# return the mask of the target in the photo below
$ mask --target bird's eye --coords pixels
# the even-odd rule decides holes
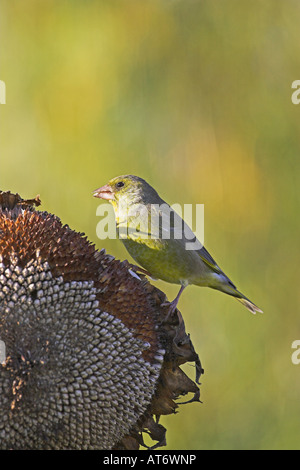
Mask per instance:
[[[124,182],[120,181],[116,183],[116,187],[119,188],[123,187],[124,186]]]

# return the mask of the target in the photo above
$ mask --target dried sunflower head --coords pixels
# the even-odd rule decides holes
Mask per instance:
[[[202,368],[189,338],[185,333],[183,320],[179,312],[175,320],[164,322],[167,312],[160,307],[165,295],[149,283],[143,274],[127,262],[119,262],[103,251],[97,251],[83,234],[74,232],[54,215],[34,209],[40,204],[40,199],[24,200],[17,194],[0,191],[0,341],[5,347],[5,359],[0,366],[0,449],[137,449],[143,442],[142,433],[145,429],[160,446],[165,443],[165,430],[152,416],[172,413],[178,405],[174,400],[180,395],[190,392],[194,394],[192,400],[199,400],[199,387],[183,373],[179,366],[185,361],[195,361],[199,372]]]

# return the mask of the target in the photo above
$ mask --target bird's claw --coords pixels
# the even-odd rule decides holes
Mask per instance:
[[[143,268],[134,264],[129,263],[126,259],[124,262],[131,270],[137,274],[140,273],[147,276],[151,277],[151,273]]]
[[[173,301],[171,302],[166,301],[161,304],[161,306],[169,306],[169,310],[165,319],[166,322],[169,319],[170,315],[174,313],[177,307],[178,302],[181,294],[186,286],[183,284],[180,289],[177,295]]]
[[[169,307],[168,310],[167,315],[165,319],[165,321],[168,321],[169,317],[174,314],[174,313],[177,308],[177,303],[179,302],[175,301],[169,302],[170,301],[166,301],[161,304],[161,307]]]

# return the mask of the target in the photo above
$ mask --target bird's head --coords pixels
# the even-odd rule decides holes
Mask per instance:
[[[140,204],[157,203],[160,198],[155,190],[144,180],[138,176],[130,175],[122,175],[112,179],[105,185],[99,188],[93,192],[93,196],[110,201],[114,206],[120,203],[131,205],[132,204]]]

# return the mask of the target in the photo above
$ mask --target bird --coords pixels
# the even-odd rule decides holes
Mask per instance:
[[[181,294],[188,285],[205,286],[223,292],[235,298],[240,302],[253,314],[264,312],[239,291],[229,278],[218,265],[190,228],[171,206],[163,200],[152,186],[139,176],[131,175],[122,175],[113,178],[105,185],[93,191],[93,196],[110,202],[114,209],[116,226],[118,237],[134,260],[153,278],[180,285],[180,289],[174,300],[161,304],[170,306],[168,315],[175,313]]]

